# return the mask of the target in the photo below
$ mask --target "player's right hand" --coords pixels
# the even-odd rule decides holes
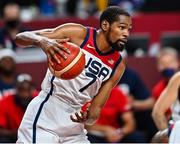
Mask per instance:
[[[52,59],[53,59],[58,63],[60,63],[60,61],[56,55],[57,54],[59,54],[62,58],[66,59],[67,58],[64,54],[65,51],[66,53],[70,54],[70,51],[65,47],[64,47],[62,43],[69,41],[69,38],[59,39],[53,39],[45,38],[41,40],[39,45],[46,54],[51,65],[53,65]]]

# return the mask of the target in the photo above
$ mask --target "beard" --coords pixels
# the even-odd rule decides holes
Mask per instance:
[[[123,51],[125,47],[125,43],[123,44],[122,44],[120,39],[119,39],[114,42],[112,42],[110,38],[111,26],[109,30],[107,33],[106,38],[108,42],[112,49],[112,51]]]
[[[124,45],[120,43],[122,42],[119,40],[117,40],[117,41],[113,43],[114,42],[109,42],[111,46],[113,51],[123,51],[125,47],[125,43]]]

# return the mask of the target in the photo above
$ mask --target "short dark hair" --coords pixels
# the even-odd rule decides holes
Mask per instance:
[[[103,20],[106,20],[111,24],[116,21],[118,20],[118,16],[120,15],[124,15],[130,17],[130,14],[124,10],[119,8],[118,6],[111,6],[109,7],[105,10],[103,11],[100,17],[100,26],[101,28],[101,24]]]

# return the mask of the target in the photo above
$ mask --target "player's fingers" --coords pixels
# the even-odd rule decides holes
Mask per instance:
[[[52,49],[48,52],[50,52],[51,56],[56,62],[60,64],[61,63],[59,59],[56,55],[53,49]]]
[[[57,43],[57,47],[62,50],[69,54],[70,54],[70,50],[63,45],[64,44]]]
[[[58,48],[54,48],[56,52],[57,53],[62,57],[65,59],[67,59],[67,58],[63,51]]]
[[[81,113],[76,112],[75,115],[79,121],[80,122],[84,121],[83,120]]]
[[[78,120],[77,119],[72,116],[74,115],[70,115],[70,119],[74,122],[78,122]]]
[[[51,55],[48,53],[47,52],[48,62],[49,62],[52,67],[54,64],[52,61]]]

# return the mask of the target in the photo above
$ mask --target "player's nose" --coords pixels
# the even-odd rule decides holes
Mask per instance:
[[[123,33],[123,37],[127,39],[128,38],[130,34],[129,30],[124,30]]]

